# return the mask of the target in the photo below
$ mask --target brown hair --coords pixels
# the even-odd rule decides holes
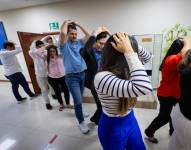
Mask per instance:
[[[76,25],[73,21],[72,23],[68,24],[67,31],[67,33],[70,32],[71,28],[73,30],[77,30]]]
[[[115,74],[118,78],[123,79],[129,79],[130,75],[129,67],[125,58],[124,54],[117,51],[111,44],[111,42],[113,42],[115,43],[113,36],[111,36],[107,41],[103,49],[103,51],[101,63],[101,70],[99,71],[109,71]],[[135,98],[124,98],[124,97],[119,99],[118,112],[118,114],[122,115],[126,113],[130,107],[131,107],[135,106],[137,99]],[[136,53],[138,50],[138,44],[135,38],[131,36],[129,36],[129,38],[133,49]]]
[[[48,69],[49,71],[50,58],[50,49],[54,49],[56,52],[57,57],[58,55],[58,51],[56,46],[54,45],[49,45],[46,47],[47,53],[47,61]]]
[[[189,67],[191,67],[191,49],[190,49],[186,52],[185,56],[181,62],[179,63],[178,68],[179,71],[183,71],[185,69]]]

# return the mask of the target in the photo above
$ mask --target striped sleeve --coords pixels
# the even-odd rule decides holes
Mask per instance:
[[[124,80],[119,78],[112,73],[107,71],[105,71],[98,73],[95,77],[94,82],[96,90],[100,93],[101,93],[105,94],[109,96],[120,97],[124,97],[129,98],[136,97],[147,94],[148,93],[152,91],[152,87],[148,77],[145,71],[143,66],[139,60],[137,54],[135,53],[131,54],[125,54],[126,59],[128,63],[130,70],[130,79],[128,80]]]
[[[142,64],[145,64],[151,60],[152,56],[152,54],[148,52],[145,48],[140,45],[138,45],[138,53],[137,51],[139,59],[141,60]]]

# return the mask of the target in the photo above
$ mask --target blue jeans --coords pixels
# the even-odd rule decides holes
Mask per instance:
[[[22,98],[20,94],[19,93],[18,88],[19,90],[19,85],[21,85],[26,93],[31,97],[33,97],[35,94],[31,91],[27,82],[24,76],[21,72],[16,72],[18,73],[15,73],[9,76],[6,76],[7,79],[9,79],[12,85],[12,90],[14,95],[17,100],[17,101],[21,101]]]
[[[83,122],[84,120],[83,112],[82,107],[82,100],[84,88],[85,74],[84,72],[79,72],[81,73],[74,73],[68,74],[65,76],[65,80],[69,90],[71,92],[74,102],[74,104],[75,114],[79,123]]]
[[[100,141],[103,148],[103,150],[146,150],[146,148],[142,138],[140,130],[133,111],[131,111],[127,116],[119,118],[120,117],[109,117],[103,113],[99,122],[98,129],[98,136]]]

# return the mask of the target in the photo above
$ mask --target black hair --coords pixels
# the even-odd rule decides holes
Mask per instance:
[[[102,38],[106,38],[108,34],[107,32],[103,32],[99,33],[96,37],[96,41],[102,39]]]
[[[168,56],[178,54],[182,49],[184,45],[184,44],[181,38],[179,38],[175,40],[170,47],[167,52],[159,68],[160,72],[162,69],[162,67],[165,61]]]
[[[104,46],[103,51],[103,53],[101,63],[101,70],[106,71],[110,71],[112,72],[114,70],[118,72],[118,71],[123,74],[121,77],[120,74],[118,77],[122,78],[127,75],[124,75],[123,72],[124,74],[124,68],[128,73],[129,69],[127,62],[123,53],[121,53],[114,48],[111,44],[111,42],[112,42],[116,43],[112,35],[107,41]],[[138,43],[136,39],[132,36],[129,36],[129,41],[130,39],[131,45],[132,47],[135,52],[138,52]]]
[[[35,46],[38,47],[41,45],[45,45],[44,44],[41,40],[38,40],[35,42]]]
[[[12,42],[7,41],[3,43],[3,48],[6,49],[7,47],[11,47],[11,48],[15,46],[13,42]]]

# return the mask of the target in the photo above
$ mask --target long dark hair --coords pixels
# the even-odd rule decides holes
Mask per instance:
[[[123,79],[129,79],[130,75],[129,67],[125,58],[124,54],[117,51],[111,44],[111,42],[112,42],[116,43],[112,35],[107,41],[103,49],[101,64],[100,71],[109,71],[115,74],[118,78]],[[120,98],[118,109],[118,113],[121,115],[125,114],[128,110],[129,107],[135,106],[136,102],[136,98]],[[138,50],[138,44],[136,40],[133,36],[129,36],[129,38],[133,49],[136,53]]]
[[[115,73],[121,78],[121,76],[123,77],[124,75],[118,75],[127,71],[129,71],[129,67],[127,63],[123,53],[118,52],[111,44],[111,42],[113,42],[115,43],[113,36],[111,36],[107,41],[104,46],[102,54],[102,56],[100,68],[101,70],[99,71],[109,71],[113,72],[115,69]],[[138,50],[138,44],[136,40],[133,36],[129,36],[129,38],[133,49],[136,53]]]
[[[163,60],[159,68],[160,72],[162,69],[162,67],[165,61],[168,56],[178,54],[182,49],[184,45],[184,44],[181,38],[179,38],[175,40],[170,47],[167,52],[164,58],[163,59]]]
[[[48,70],[49,70],[50,56],[50,49],[55,49],[57,57],[58,55],[58,51],[56,46],[54,45],[49,45],[46,47],[47,51],[47,60]]]
[[[178,70],[181,71],[185,70],[183,69],[191,68],[191,49],[190,49],[186,52],[185,56],[178,66]]]

